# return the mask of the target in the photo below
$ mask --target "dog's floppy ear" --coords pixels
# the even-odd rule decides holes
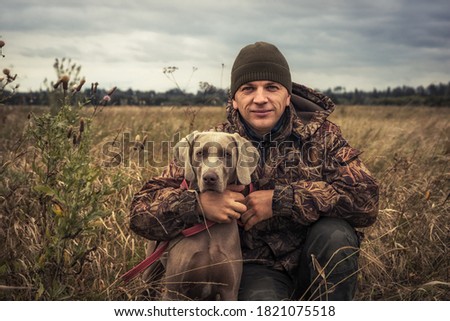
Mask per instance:
[[[174,150],[174,155],[176,163],[180,166],[184,166],[185,179],[191,182],[195,180],[195,174],[192,166],[191,159],[191,155],[190,155],[196,135],[198,134],[198,131],[194,131],[182,139],[175,145]]]
[[[245,185],[249,185],[251,182],[251,175],[255,170],[258,164],[260,156],[258,150],[253,146],[251,142],[241,136],[237,133],[233,133],[233,137],[237,144],[237,148],[238,156],[236,167],[236,173],[240,184]]]

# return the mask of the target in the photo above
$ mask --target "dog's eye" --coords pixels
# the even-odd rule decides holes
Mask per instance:
[[[196,154],[197,159],[198,158],[203,156],[203,151],[197,151]]]

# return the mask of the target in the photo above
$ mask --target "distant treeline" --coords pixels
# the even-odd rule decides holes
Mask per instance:
[[[333,89],[328,89],[322,93],[326,94],[336,103],[346,105],[395,105],[402,106],[406,105],[425,106],[443,106],[450,107],[450,82],[446,84],[431,84],[426,87],[420,86],[416,88],[407,86],[399,86],[394,88],[388,87],[384,90],[361,91],[357,89],[347,92],[344,87],[336,87]]]
[[[416,88],[404,86],[379,90],[365,91],[356,89],[352,91],[346,91],[345,87],[337,87],[328,89],[322,92],[331,98],[336,104],[349,105],[390,105],[409,106],[413,105],[428,106],[450,106],[450,82],[447,84],[431,84],[426,87],[420,86]],[[196,94],[184,92],[177,88],[171,89],[165,92],[155,92],[154,90],[142,91],[129,89],[124,91],[117,89],[112,96],[109,105],[161,106],[194,105],[223,106],[227,102],[228,96],[228,91],[224,89],[220,89],[205,83],[200,85],[200,89]],[[16,105],[47,105],[51,104],[53,92],[45,91],[26,92],[28,93],[17,92],[5,103]],[[107,91],[99,89],[96,95],[101,99]],[[88,89],[84,91],[76,94],[90,97],[90,93]]]

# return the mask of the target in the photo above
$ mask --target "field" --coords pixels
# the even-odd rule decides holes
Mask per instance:
[[[10,106],[0,106],[0,176],[0,300],[146,300],[142,293],[145,286],[139,279],[127,285],[117,283],[118,277],[144,258],[145,240],[133,234],[128,227],[128,211],[132,196],[148,178],[159,173],[170,157],[172,144],[193,129],[206,129],[226,118],[223,107],[115,107],[53,110],[53,116],[45,114],[51,109]],[[338,106],[331,119],[340,126],[344,135],[351,145],[363,151],[362,159],[378,180],[381,188],[379,218],[375,225],[364,230],[366,237],[361,249],[359,283],[356,300],[450,300],[449,252],[450,237],[449,210],[450,108],[351,106]]]

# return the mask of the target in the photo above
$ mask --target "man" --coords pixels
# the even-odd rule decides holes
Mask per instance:
[[[208,190],[196,198],[195,192],[179,188],[184,171],[172,162],[162,175],[149,181],[135,197],[132,204],[131,227],[134,232],[149,239],[164,240],[173,238],[186,228],[202,221],[201,212],[209,220],[225,224],[234,218],[242,222],[240,233],[244,266],[239,295],[239,300],[284,300],[293,299],[352,300],[355,294],[358,265],[359,233],[353,228],[369,226],[375,222],[378,210],[378,185],[358,157],[360,152],[348,145],[337,126],[326,119],[336,107],[329,98],[304,86],[292,83],[288,63],[278,48],[269,43],[259,42],[243,47],[235,59],[231,74],[230,100],[227,109],[227,122],[216,127],[217,131],[236,132],[250,140],[260,150],[260,162],[252,178],[257,190],[244,197],[244,186],[232,185],[222,195]]]

